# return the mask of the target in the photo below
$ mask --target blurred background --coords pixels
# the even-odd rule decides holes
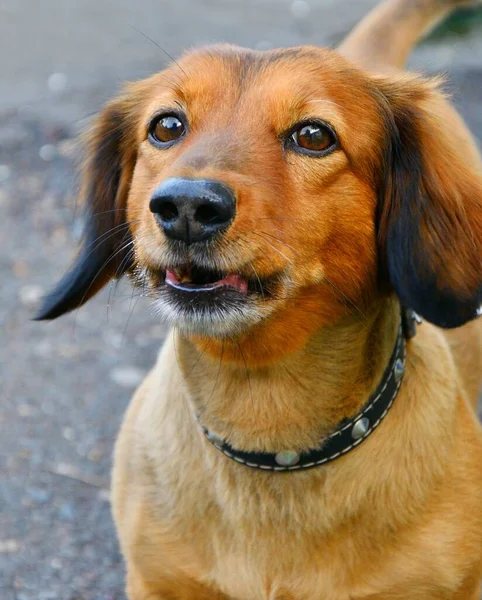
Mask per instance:
[[[0,288],[0,600],[123,600],[123,569],[110,516],[109,475],[113,442],[129,397],[154,361],[165,332],[145,300],[134,298],[127,283],[105,290],[81,310],[52,323],[30,322],[39,299],[68,267],[82,227],[75,206],[75,164],[80,152],[75,139],[103,103],[115,94],[124,80],[141,78],[163,68],[167,61],[187,48],[222,40],[259,49],[303,44],[334,45],[375,2],[369,0],[35,0],[0,0]],[[409,66],[428,73],[447,72],[455,101],[478,138],[482,140],[482,11],[467,11],[452,19],[417,50]]]

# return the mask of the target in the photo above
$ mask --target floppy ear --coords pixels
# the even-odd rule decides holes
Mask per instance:
[[[379,186],[378,231],[380,254],[391,283],[403,305],[414,310],[427,320],[439,326],[449,328],[459,326],[476,317],[482,300],[482,163],[466,126],[436,87],[436,83],[410,78],[380,82],[383,100],[386,128],[386,143],[382,179]]]
[[[130,234],[126,220],[126,201],[136,157],[136,146],[130,135],[129,110],[130,100],[128,96],[109,103],[96,119],[87,139],[83,179],[80,193],[85,212],[84,231],[80,248],[71,268],[44,299],[35,320],[53,319],[80,306],[96,293],[112,278],[122,275],[130,266],[131,254]]]

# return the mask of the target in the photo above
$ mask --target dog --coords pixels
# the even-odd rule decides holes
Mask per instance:
[[[99,114],[88,137],[82,195],[87,210],[85,236],[73,266],[45,300],[37,318],[50,320],[82,305],[112,279],[126,274],[153,299],[157,311],[173,328],[154,367],[133,397],[117,441],[113,474],[113,512],[127,569],[127,595],[132,600],[477,600],[482,572],[482,433],[475,411],[482,375],[482,324],[477,319],[482,301],[482,161],[469,131],[442,91],[440,82],[401,71],[408,54],[422,34],[461,3],[453,0],[389,0],[374,9],[334,51],[310,46],[260,52],[222,44],[193,51],[160,73],[129,86]]]

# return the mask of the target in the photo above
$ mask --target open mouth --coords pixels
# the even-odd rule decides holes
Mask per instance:
[[[207,293],[224,289],[235,291],[242,295],[247,295],[250,290],[250,284],[249,280],[239,274],[223,274],[218,272],[193,266],[172,270],[166,269],[165,284],[179,290],[190,293]],[[260,281],[259,285],[262,285]]]
[[[148,271],[151,289],[156,290],[156,308],[168,323],[188,333],[226,337],[239,334],[265,317],[273,310],[274,303],[268,301],[277,299],[282,284],[281,274],[277,273],[267,277],[258,276],[254,269],[252,278],[241,272],[224,272],[199,266],[189,262],[179,267],[171,266],[162,270],[154,269]]]
[[[267,277],[258,276],[253,268],[253,278],[240,273],[227,273],[190,264],[175,268],[165,269],[164,282],[168,289],[188,295],[207,298],[215,296],[217,297],[225,295],[236,296],[240,299],[257,296],[265,300],[273,296],[276,292],[279,281],[278,275]]]

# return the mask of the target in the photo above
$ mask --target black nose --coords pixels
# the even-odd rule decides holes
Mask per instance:
[[[155,191],[150,202],[150,208],[164,232],[169,238],[180,240],[188,244],[207,240],[217,233],[228,228],[235,215],[236,201],[233,193],[228,187],[216,181],[176,178],[168,178]]]

